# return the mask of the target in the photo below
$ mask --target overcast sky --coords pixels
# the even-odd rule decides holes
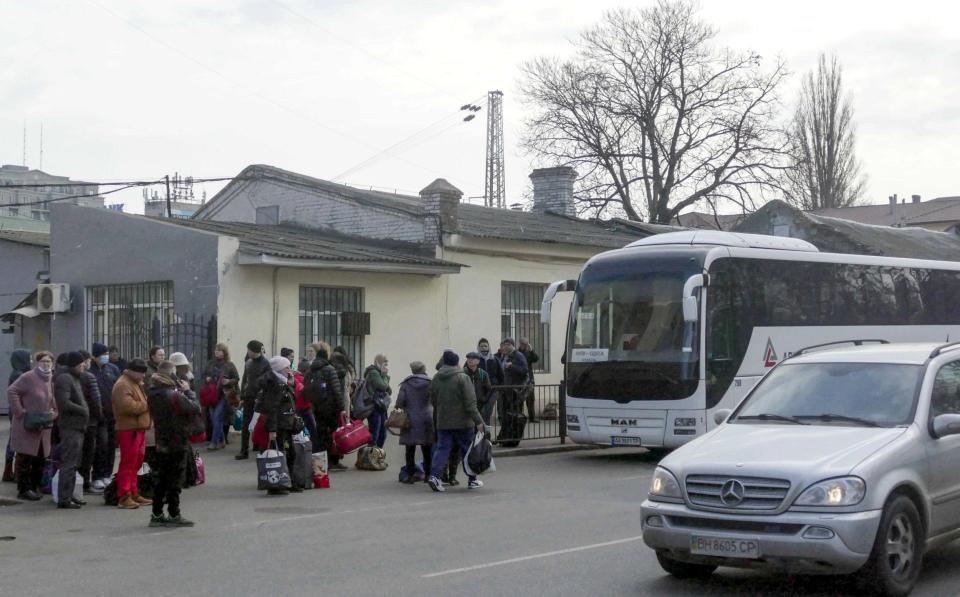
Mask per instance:
[[[0,163],[22,163],[22,126],[27,125],[27,165],[39,167],[39,125],[44,124],[44,171],[92,181],[156,179],[173,172],[200,177],[232,176],[251,163],[264,163],[321,178],[414,193],[441,176],[472,197],[484,194],[485,109],[471,122],[462,122],[461,104],[484,100],[489,89],[504,90],[507,202],[519,201],[528,188],[532,160],[516,147],[524,112],[516,94],[520,63],[537,56],[570,54],[570,40],[610,8],[648,3],[556,0],[493,1],[185,0],[0,0]],[[781,54],[795,74],[784,95],[791,103],[799,74],[811,69],[820,51],[836,52],[844,65],[847,88],[853,95],[859,133],[858,150],[869,178],[868,201],[882,203],[889,194],[958,195],[956,140],[960,131],[960,43],[955,10],[940,2],[727,1],[704,1],[703,16],[719,28],[723,44],[757,51],[770,61]],[[139,190],[112,195],[140,212]]]

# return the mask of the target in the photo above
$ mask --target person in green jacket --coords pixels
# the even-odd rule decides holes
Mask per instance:
[[[477,431],[485,431],[484,423],[477,407],[477,401],[473,382],[459,366],[459,356],[450,349],[443,353],[442,366],[431,382],[429,391],[430,401],[434,409],[436,421],[437,439],[428,483],[433,491],[441,492],[445,490],[439,477],[445,469],[452,448],[455,444],[460,447],[461,454],[467,454]],[[484,484],[475,476],[468,476],[468,489],[479,489]]]
[[[379,353],[375,358],[373,364],[365,369],[364,378],[367,388],[368,395],[374,397],[374,411],[370,414],[367,422],[371,435],[370,445],[375,446],[382,449],[385,443],[387,434],[386,421],[392,390],[390,386],[389,365],[387,357]]]

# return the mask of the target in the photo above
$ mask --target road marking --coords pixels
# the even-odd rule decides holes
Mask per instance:
[[[642,536],[637,536],[622,539],[570,548],[543,553],[530,555],[471,566],[422,575],[421,578],[433,578],[494,567],[550,557],[594,549],[638,541],[642,539]]]

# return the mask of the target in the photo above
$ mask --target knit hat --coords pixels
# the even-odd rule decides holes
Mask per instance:
[[[264,348],[263,343],[257,340],[251,340],[247,345],[247,349],[252,352],[257,353],[262,353]]]
[[[187,358],[184,353],[180,352],[176,352],[171,354],[168,360],[175,366],[189,366],[190,364]]]
[[[91,352],[93,357],[98,357],[108,353],[108,347],[101,343],[93,343]]]
[[[509,337],[507,337],[500,343],[503,344],[509,344],[516,347],[516,343],[513,338]]]
[[[443,354],[442,359],[443,364],[447,366],[457,366],[459,362],[459,357],[454,351],[450,350],[446,350]]]
[[[68,367],[71,368],[75,367],[83,363],[85,359],[81,353],[77,351],[72,351],[67,353],[64,364]]]
[[[468,360],[473,359],[479,360],[483,360],[482,356],[479,353],[475,352],[469,352],[466,356],[467,361]]]
[[[287,358],[280,356],[273,356],[269,361],[270,366],[273,371],[278,373],[291,366],[291,362]]]
[[[137,373],[147,373],[148,369],[147,365],[143,359],[134,359],[128,364],[127,369]]]

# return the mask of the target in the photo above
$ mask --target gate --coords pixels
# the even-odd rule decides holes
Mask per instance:
[[[196,314],[182,314],[174,316],[171,322],[164,324],[158,316],[154,318],[151,333],[153,344],[165,348],[168,357],[175,352],[183,352],[193,367],[194,375],[199,379],[208,361],[212,358],[217,339],[217,319],[216,315],[208,317]]]

